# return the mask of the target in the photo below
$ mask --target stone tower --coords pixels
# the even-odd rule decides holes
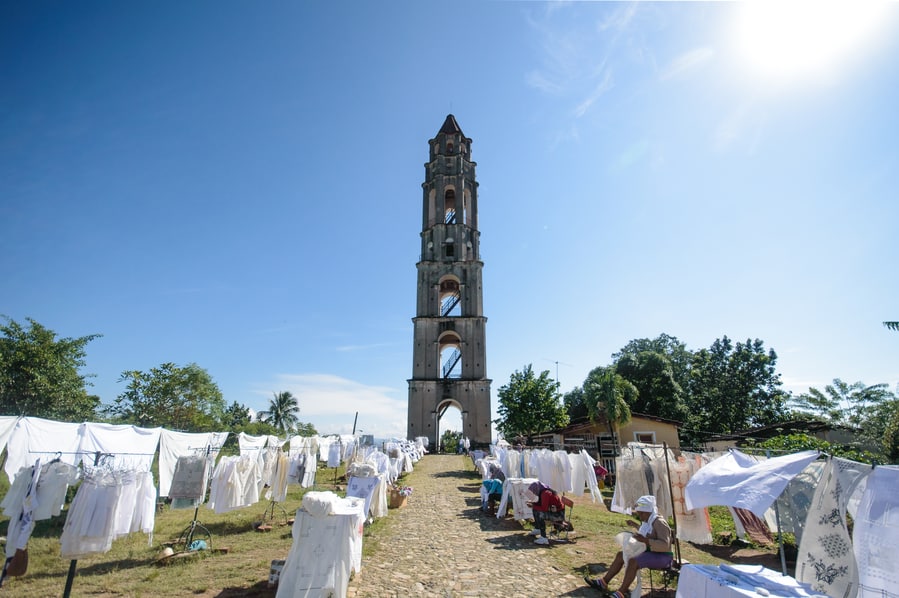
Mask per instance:
[[[473,446],[487,445],[491,440],[491,380],[486,377],[486,318],[483,314],[482,291],[482,263],[479,250],[478,209],[478,185],[475,174],[476,163],[471,160],[471,139],[464,136],[454,116],[449,114],[434,139],[429,140],[429,160],[425,165],[420,259],[417,265],[417,297],[414,324],[413,373],[409,380],[408,421],[408,438],[428,437],[433,448],[441,435],[439,421],[449,407],[457,407],[462,413],[462,434],[470,439]]]

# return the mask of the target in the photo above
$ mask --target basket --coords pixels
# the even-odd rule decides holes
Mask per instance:
[[[405,496],[396,491],[391,490],[388,495],[388,508],[393,509],[401,508],[405,506],[407,501],[407,496]]]

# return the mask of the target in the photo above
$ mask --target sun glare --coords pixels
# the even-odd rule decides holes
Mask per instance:
[[[736,38],[739,50],[753,70],[764,76],[779,78],[791,78],[808,75],[829,77],[873,36],[885,13],[886,3],[863,1],[751,0],[739,4]]]

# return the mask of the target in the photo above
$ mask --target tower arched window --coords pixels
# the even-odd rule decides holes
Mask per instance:
[[[439,288],[440,317],[457,317],[462,315],[461,310],[461,290],[459,282],[454,276],[448,276],[440,279]]]
[[[440,336],[438,343],[439,362],[440,366],[439,377],[443,379],[453,379],[462,377],[462,345],[460,337],[454,332],[447,332]]]
[[[456,198],[454,189],[447,189],[444,198],[444,220],[445,224],[456,224]]]

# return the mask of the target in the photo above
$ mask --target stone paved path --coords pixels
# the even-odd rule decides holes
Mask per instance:
[[[574,550],[573,545],[537,546],[518,523],[486,516],[480,509],[478,487],[472,484],[472,467],[467,457],[450,455],[426,455],[404,481],[415,489],[404,508],[390,510],[388,530],[380,536],[376,555],[364,557],[362,571],[355,575],[348,588],[348,598],[386,598],[411,596],[454,597],[527,598],[561,596],[598,598],[598,592],[586,586],[582,578],[555,568],[547,552],[553,550]]]

